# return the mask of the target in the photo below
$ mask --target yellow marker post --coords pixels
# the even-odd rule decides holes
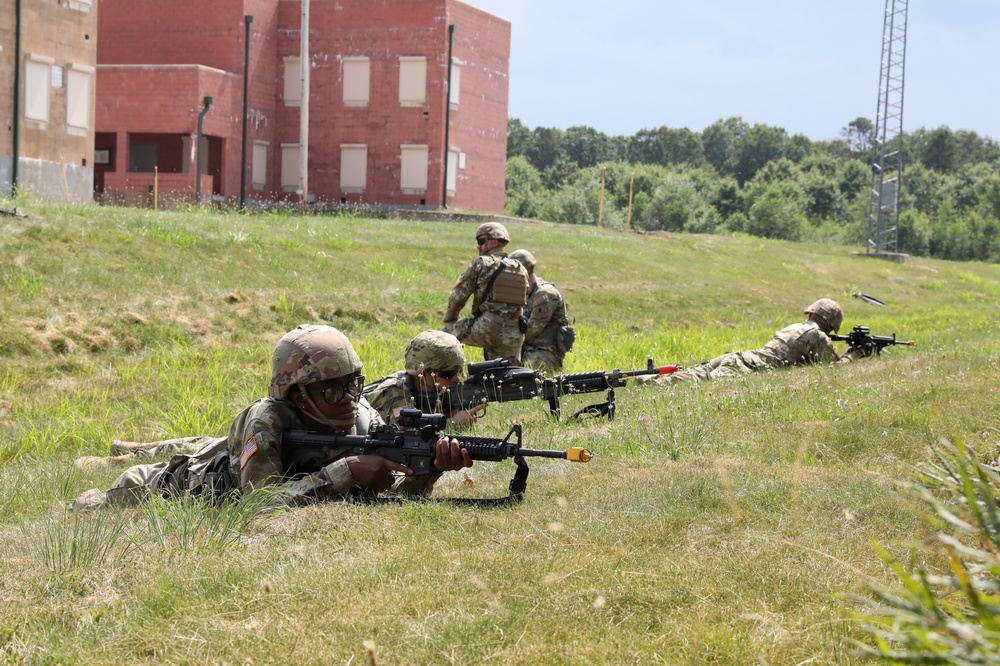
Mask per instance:
[[[602,167],[602,177],[600,198],[599,211],[599,216],[598,227],[602,227],[603,217],[603,209],[605,188],[606,176],[606,167]]]
[[[153,197],[153,206],[154,210],[158,210],[158,166],[154,166],[154,174]]]
[[[634,171],[632,172],[630,183],[630,189],[628,206],[627,225],[627,230],[631,229],[632,204],[633,202],[634,178]]]
[[[68,186],[68,180],[67,180],[65,163],[64,159],[60,156],[60,160],[62,172],[62,178],[63,178],[66,201],[68,204],[70,201],[70,194]]]

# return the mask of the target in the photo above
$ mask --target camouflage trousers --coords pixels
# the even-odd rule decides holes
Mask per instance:
[[[483,347],[485,360],[500,358],[508,360],[512,365],[519,365],[523,338],[516,321],[509,322],[490,313],[485,313],[475,318],[467,318],[444,324],[442,330],[453,335],[465,345]]]
[[[554,349],[533,346],[526,343],[522,348],[521,361],[521,365],[535,369],[543,373],[555,374],[562,371],[563,361],[565,354],[561,353]]]
[[[136,465],[128,469],[117,478],[105,493],[95,488],[78,495],[73,505],[76,510],[91,509],[104,504],[135,504],[147,497],[154,490],[169,494],[197,490],[204,484],[206,475],[214,471],[212,464],[223,454],[227,454],[228,437],[192,437],[153,443],[151,450],[163,445],[161,452],[184,450],[196,441],[204,445],[194,453],[176,453],[168,461]]]
[[[772,368],[771,364],[757,353],[752,351],[743,352],[729,352],[703,363],[696,365],[673,374],[648,377],[636,377],[636,384],[647,384],[654,383],[662,385],[684,381],[702,381],[743,375]]]

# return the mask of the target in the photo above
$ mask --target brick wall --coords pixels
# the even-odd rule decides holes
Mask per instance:
[[[510,26],[507,22],[453,0],[312,0],[310,7],[310,42],[311,64],[309,189],[319,200],[435,206],[442,202],[445,151],[444,144],[448,65],[448,24],[456,23],[455,57],[463,62],[459,109],[452,112],[451,144],[465,152],[465,168],[457,171],[457,190],[448,205],[502,213],[506,150],[507,90]],[[254,15],[251,27],[250,85],[247,139],[247,196],[269,199],[296,198],[281,189],[281,143],[298,144],[300,107],[283,103],[284,57],[299,57],[300,0],[213,0],[211,13],[197,14],[205,4],[182,0],[166,3],[149,0],[101,0],[99,63],[103,64],[195,63],[222,70],[222,75],[192,80],[189,75],[166,70],[100,69],[100,78],[109,72],[107,84],[99,82],[99,130],[115,134],[122,154],[126,131],[175,132],[195,124],[202,94],[212,94],[216,101],[205,119],[205,133],[222,137],[221,192],[229,197],[239,195],[240,175],[244,14]],[[426,102],[420,107],[402,107],[399,102],[399,56],[425,56],[427,63]],[[370,101],[364,108],[343,105],[343,56],[368,56],[371,60]],[[429,146],[427,191],[419,195],[400,191],[401,144],[421,144]],[[365,193],[345,194],[340,187],[340,144],[367,144],[369,148]],[[250,189],[254,141],[267,142],[267,184],[263,191]]]
[[[84,200],[91,196],[91,185],[82,182],[88,178],[92,181],[94,104],[95,87],[94,74],[97,22],[95,8],[85,3],[67,0],[61,3],[44,0],[22,0],[22,44],[19,141],[19,158],[40,162],[31,170],[19,175],[19,185],[30,191],[46,195],[49,190],[57,190],[61,198],[66,187],[60,174],[63,169],[72,169],[83,184],[73,188],[71,199]],[[0,48],[0,134],[0,155],[13,155],[13,143],[15,50],[15,0],[0,0]],[[29,54],[38,55],[49,69],[48,104],[48,121],[44,122],[25,119],[25,64]],[[67,126],[67,83],[72,67],[90,77],[89,128],[70,130]],[[21,179],[23,174],[44,174],[55,173],[56,187]],[[62,87],[53,87],[52,66],[58,67],[62,75]]]

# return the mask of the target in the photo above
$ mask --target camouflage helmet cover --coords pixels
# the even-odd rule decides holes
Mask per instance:
[[[805,309],[805,314],[811,314],[817,319],[826,323],[833,332],[838,331],[842,323],[844,316],[843,310],[839,304],[831,299],[824,298],[816,301]]]
[[[305,385],[350,375],[362,371],[362,362],[347,337],[337,329],[323,325],[301,325],[282,337],[276,345],[272,358],[272,371],[268,394],[273,398],[286,399],[292,386]]]
[[[506,243],[510,241],[510,236],[505,226],[497,222],[488,222],[479,226],[474,234],[477,239],[483,237],[500,240]]]
[[[533,255],[526,249],[518,249],[508,255],[511,258],[516,260],[529,270],[533,269],[536,264],[536,261]]]
[[[461,342],[451,334],[436,330],[426,330],[413,338],[406,349],[404,357],[405,369],[408,374],[416,376],[421,374],[426,370],[438,370],[445,371],[454,369],[460,371],[464,368],[466,360]]]

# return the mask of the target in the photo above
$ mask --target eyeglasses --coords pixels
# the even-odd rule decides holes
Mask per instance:
[[[484,237],[480,237],[476,239],[477,241],[477,245],[481,246],[486,244],[488,242],[489,238]]]
[[[434,373],[438,378],[448,380],[453,378],[457,376],[459,372],[458,370],[448,370],[446,371],[434,371]]]
[[[350,393],[353,397],[357,397],[361,395],[364,385],[365,379],[363,375],[358,375],[346,384],[335,384],[318,391],[308,391],[313,395],[321,395],[326,403],[330,405],[335,405],[341,402],[347,393]]]

